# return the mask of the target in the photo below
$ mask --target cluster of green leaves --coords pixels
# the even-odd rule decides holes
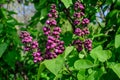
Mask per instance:
[[[20,45],[20,40],[18,36],[17,31],[15,27],[16,25],[20,25],[20,23],[12,17],[13,14],[17,14],[16,13],[12,11],[8,11],[7,9],[1,7],[0,10],[0,72],[1,70],[0,78],[1,76],[4,80],[5,78],[4,74],[5,75],[9,75],[9,71],[13,71],[15,68],[15,64],[16,60],[20,59],[19,58],[19,54],[18,53],[20,52],[18,48],[19,43]]]

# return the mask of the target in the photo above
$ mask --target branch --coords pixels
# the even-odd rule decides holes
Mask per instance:
[[[75,21],[71,18],[69,10],[70,9],[64,8],[63,11],[71,25],[72,25],[73,33],[75,30],[75,26],[73,22]],[[60,4],[61,4],[65,5],[60,1],[62,0],[58,0]],[[65,6],[64,5],[64,7],[65,7]]]

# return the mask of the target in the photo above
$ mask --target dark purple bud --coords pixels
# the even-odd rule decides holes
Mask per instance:
[[[58,12],[54,9],[51,9],[50,11],[51,13],[55,13]]]
[[[82,15],[78,12],[75,12],[73,16],[76,18],[80,18],[81,16]]]
[[[74,20],[74,24],[76,25],[80,24],[80,20]]]

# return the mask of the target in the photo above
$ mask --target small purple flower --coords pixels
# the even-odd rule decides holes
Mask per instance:
[[[48,13],[48,17],[51,18],[53,17],[51,13]]]
[[[88,39],[87,38],[84,42],[84,47],[89,51],[93,50],[92,49],[92,40]]]
[[[43,57],[42,57],[40,52],[33,52],[34,62],[35,63],[39,62],[43,60]]]
[[[83,42],[80,40],[74,40],[73,44],[74,44],[77,49],[78,52],[82,51],[83,47],[82,46]]]
[[[54,26],[58,25],[57,24],[56,20],[52,19],[54,20],[51,20],[51,24],[50,25]]]
[[[74,24],[76,25],[80,24],[80,20],[74,20]]]
[[[26,31],[21,31],[20,34],[20,38],[22,38],[30,36],[30,34]]]
[[[85,9],[83,8],[85,7],[81,4],[79,4],[80,11],[81,10]]]
[[[46,24],[50,25],[50,20],[48,20],[47,19]]]
[[[82,21],[82,24],[88,24],[89,23],[89,19],[88,18],[84,18]]]
[[[84,34],[84,33],[80,28],[76,28],[74,34],[76,34],[78,36],[83,36]]]
[[[80,2],[78,1],[76,1],[74,5],[74,9],[77,10],[79,9],[79,6]]]
[[[84,9],[84,6],[78,1],[76,1],[74,5],[74,9],[77,10],[79,9],[82,10]]]
[[[33,41],[31,44],[32,49],[38,48],[38,42],[37,41]]]
[[[50,33],[50,28],[49,28],[45,26],[44,25],[43,30],[44,33],[47,37]]]
[[[61,32],[61,31],[60,27],[54,27],[52,34],[54,36],[57,38],[59,38],[59,36]]]
[[[73,16],[76,18],[80,18],[81,16],[82,15],[78,12],[75,12]]]
[[[51,13],[55,13],[58,12],[54,9],[51,9],[50,11]]]
[[[47,24],[51,26],[56,26],[57,24],[56,20],[52,19],[48,20],[47,19],[46,24]]]

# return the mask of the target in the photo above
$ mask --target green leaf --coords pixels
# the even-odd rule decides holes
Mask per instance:
[[[118,35],[116,35],[115,38],[115,48],[116,48],[120,47],[120,34]]]
[[[63,56],[59,55],[61,56],[59,56],[55,59],[49,60],[44,61],[44,63],[45,67],[55,75],[57,76],[58,72],[62,69],[64,64],[64,60]]]
[[[102,48],[103,47],[99,46],[98,47],[93,49],[90,53],[92,53],[90,55],[93,59],[97,59],[101,62],[105,62],[106,61],[113,56],[112,55],[112,54],[110,50],[102,50]]]
[[[70,7],[71,3],[72,5],[72,0],[61,0],[65,6],[66,8]]]
[[[0,0],[0,4],[4,4],[6,1],[7,0]]]
[[[37,79],[38,80],[39,80],[42,72],[45,68],[45,66],[43,62],[42,63],[41,62],[38,70]]]
[[[9,51],[8,53],[3,56],[4,61],[10,66],[11,66],[12,70],[13,69],[15,68],[15,64],[17,56],[18,53],[15,51]]]
[[[101,37],[107,37],[108,35],[100,33],[100,34],[93,35],[93,41],[94,39],[94,38]]]
[[[7,43],[4,43],[0,44],[0,59],[1,57],[7,48],[8,44]]]
[[[102,68],[97,68],[96,71],[95,76],[95,80],[100,80],[101,76],[105,74],[106,72],[105,67],[100,67]]]
[[[0,34],[3,30],[3,24],[0,24]]]
[[[65,53],[64,58],[65,58],[71,53],[74,48],[73,46],[68,46],[67,48],[66,46]]]
[[[108,67],[112,69],[120,79],[120,63],[109,63]]]
[[[41,11],[40,20],[44,19],[45,17],[46,15],[47,17],[48,12],[47,8],[43,8]]]
[[[95,75],[96,71],[93,71],[88,77],[86,80],[95,80]]]
[[[86,69],[94,66],[94,65],[91,61],[87,60],[81,60],[83,59],[75,61],[74,65],[75,69],[79,70],[82,69]]]
[[[0,17],[8,19],[7,18],[7,13],[6,9],[2,8],[0,10],[1,15],[0,13]]]
[[[9,19],[8,21],[7,19],[7,24],[8,26],[12,26],[12,27],[16,25],[16,23],[17,23],[15,19]]]
[[[46,6],[47,0],[41,0],[37,3],[34,3],[35,8],[38,10],[38,11]]]
[[[90,55],[93,59],[97,59],[97,57],[96,53],[98,53],[98,51],[103,49],[101,45],[97,47],[91,50],[93,51],[89,52],[92,53]]]
[[[87,70],[83,69],[80,69],[77,75],[77,79],[80,80],[85,80],[85,71]]]

